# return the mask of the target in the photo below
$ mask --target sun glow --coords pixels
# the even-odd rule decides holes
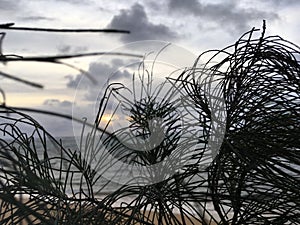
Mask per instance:
[[[101,122],[108,123],[112,122],[118,119],[118,116],[117,115],[109,114],[104,114],[101,118]]]

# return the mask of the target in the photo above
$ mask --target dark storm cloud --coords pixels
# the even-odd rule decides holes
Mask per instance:
[[[118,15],[114,16],[108,27],[113,28],[120,28],[130,30],[131,33],[128,35],[122,35],[121,40],[125,42],[129,42],[143,40],[153,40],[151,39],[160,40],[168,40],[173,39],[178,35],[168,27],[162,24],[155,24],[150,21],[147,15],[143,6],[137,3],[127,10],[122,10]]]
[[[201,24],[205,23],[204,20],[208,22],[215,22],[221,27],[227,30],[232,31],[236,31],[240,32],[248,29],[248,25],[253,21],[261,20],[266,19],[277,19],[280,17],[275,13],[268,12],[252,8],[242,8],[238,6],[236,1],[225,1],[222,3],[218,3],[214,4],[210,3],[203,3],[196,0],[188,0],[184,1],[178,0],[169,0],[168,7],[171,12],[178,12],[182,14],[189,14],[198,17],[202,19]]]

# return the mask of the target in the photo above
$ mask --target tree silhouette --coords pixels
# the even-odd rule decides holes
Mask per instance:
[[[1,133],[0,146],[0,224],[17,224],[22,221],[32,224],[204,224],[296,224],[300,222],[300,158],[299,154],[300,138],[300,82],[299,47],[277,36],[265,36],[265,25],[257,38],[258,29],[253,29],[242,36],[236,43],[221,50],[206,52],[200,55],[193,66],[186,69],[178,78],[167,78],[160,88],[166,88],[166,95],[158,95],[156,91],[146,92],[142,97],[126,102],[126,110],[130,114],[128,128],[139,142],[125,142],[117,137],[124,133],[124,129],[116,130],[112,133],[107,132],[109,121],[104,128],[99,129],[109,102],[113,97],[126,98],[122,91],[127,88],[119,84],[112,84],[108,86],[99,105],[99,110],[94,124],[88,124],[93,128],[87,134],[79,149],[66,149],[61,142],[53,137],[31,117],[3,104],[0,109],[0,129]],[[99,188],[96,183],[104,177],[105,170],[111,165],[106,160],[112,158],[129,166],[155,168],[148,171],[155,181],[147,183],[142,179],[138,182],[119,185],[117,189],[101,198],[97,196],[113,181],[108,180],[106,184]],[[193,132],[178,122],[181,118],[175,113],[178,106],[177,102],[167,94],[177,90],[184,96],[183,110],[193,110],[193,125],[197,126],[201,132]],[[221,129],[225,129],[219,149],[212,162],[206,160],[208,150],[212,151],[213,146],[208,140]],[[1,53],[0,62],[12,60],[27,60],[59,62],[64,57],[32,58],[28,59],[14,56],[6,56]],[[152,81],[146,76],[140,76],[138,81],[146,90]],[[153,135],[158,130],[164,134],[159,143],[151,142]],[[182,141],[181,136],[187,133],[196,137],[194,142]],[[209,54],[213,55],[204,65],[200,65],[203,56]],[[161,163],[162,167],[154,166],[163,161],[172,155],[172,163]],[[224,111],[219,114],[214,113],[214,106]],[[180,160],[188,158],[184,166],[180,165]],[[11,25],[4,25],[0,28],[11,29]],[[166,170],[173,172],[166,175],[161,172]],[[213,92],[213,97],[208,94],[209,88]],[[221,123],[215,128],[214,120]],[[213,211],[209,207],[209,203],[213,203]],[[3,98],[5,104],[5,95],[1,91]],[[97,157],[97,163],[91,163]],[[162,173],[162,179],[156,180]]]

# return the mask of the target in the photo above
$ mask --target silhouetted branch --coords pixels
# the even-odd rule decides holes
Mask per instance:
[[[25,80],[9,74],[5,73],[0,71],[0,76],[10,79],[20,82],[33,87],[39,88],[43,88],[43,85],[30,81]]]
[[[40,114],[48,115],[62,118],[77,122],[81,124],[87,125],[88,126],[93,127],[96,125],[87,122],[82,119],[79,119],[72,116],[68,114],[66,114],[50,111],[46,110],[29,108],[23,107],[13,107],[5,105],[6,106],[0,105],[0,109],[1,108],[8,110],[13,110],[10,112],[30,112]],[[108,131],[98,126],[98,127],[94,128],[97,130],[105,133],[109,135],[111,135]]]
[[[0,58],[0,62],[3,61],[3,62],[16,61],[27,61],[46,62],[50,62],[55,63],[60,60],[74,58],[82,57],[97,56],[105,55],[106,56],[119,56],[130,57],[143,58],[144,56],[139,54],[135,54],[118,52],[93,52],[91,53],[74,54],[68,55],[64,55],[44,56],[38,56],[30,57],[20,56],[16,58],[17,57],[8,57]]]
[[[68,29],[46,28],[28,27],[16,27],[15,28],[14,23],[8,23],[4,24],[0,24],[0,29],[12,30],[29,31],[49,32],[54,32],[73,33],[122,33],[129,34],[130,32],[129,30],[115,29],[94,29],[90,28],[86,29]]]

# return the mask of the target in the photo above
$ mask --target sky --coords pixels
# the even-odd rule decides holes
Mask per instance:
[[[262,20],[266,20],[267,28],[266,35],[279,35],[296,44],[300,44],[299,16],[300,0],[267,0],[263,1],[253,0],[190,0],[140,1],[132,0],[124,1],[118,0],[114,1],[78,0],[0,0],[0,24],[13,22],[17,26],[52,28],[109,28],[130,30],[131,34],[85,33],[81,34],[49,33],[5,30],[6,35],[2,45],[2,54],[16,54],[22,56],[36,56],[111,51],[134,53],[146,56],[153,59],[160,50],[170,43],[172,47],[167,47],[166,54],[160,54],[161,65],[169,65],[165,69],[161,66],[156,78],[160,79],[173,70],[190,66],[196,58],[203,52],[210,49],[221,49],[233,43],[244,33],[253,27],[262,28]],[[0,71],[45,85],[43,89],[38,89],[0,77],[0,88],[6,93],[6,105],[49,110],[72,115],[78,118],[93,117],[97,107],[97,102],[104,92],[108,79],[113,82],[121,82],[130,86],[133,70],[132,66],[142,59],[134,57],[110,56],[77,58],[63,61],[88,72],[93,76],[93,80],[88,79],[82,72],[66,66],[46,63],[26,62],[12,62],[0,65]],[[31,114],[55,136],[71,136],[74,130],[80,130],[79,125],[75,125],[66,120],[62,119]]]

